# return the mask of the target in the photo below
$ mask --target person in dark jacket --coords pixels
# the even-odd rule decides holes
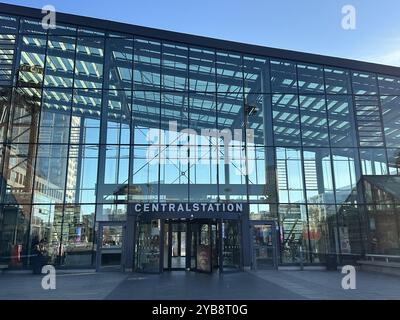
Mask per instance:
[[[31,254],[31,264],[33,272],[33,274],[41,274],[41,262],[39,242],[36,238],[32,243]]]

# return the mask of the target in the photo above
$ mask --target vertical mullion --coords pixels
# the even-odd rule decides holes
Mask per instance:
[[[35,143],[36,147],[34,158],[34,167],[32,171],[32,191],[30,205],[31,203],[31,213],[30,218],[31,220],[29,224],[28,243],[28,258],[29,260],[30,253],[31,233],[31,225],[33,212],[34,202],[35,187],[36,179],[37,159],[39,146],[40,126],[41,122],[41,116],[42,112],[39,112],[37,126],[37,135]],[[43,70],[46,70],[47,61],[48,41],[48,31],[47,29],[45,40],[46,38],[45,50],[44,65]],[[40,107],[42,106],[43,100],[43,88],[45,76],[45,72],[44,71],[40,91]],[[61,240],[60,245],[61,247]],[[30,148],[30,142],[29,145]],[[62,236],[62,230],[61,233]],[[18,84],[17,87],[18,89]]]
[[[65,216],[67,181],[69,167],[68,165],[71,154],[71,147],[72,127],[73,107],[73,103],[75,94],[74,90],[75,80],[75,72],[77,55],[78,39],[78,28],[76,28],[75,33],[75,44],[73,68],[72,81],[70,111],[69,127],[68,148],[66,162],[66,175],[64,183],[64,195],[62,207],[61,233],[60,238],[60,242],[58,250],[59,257],[61,255],[63,241],[63,237]],[[80,159],[82,145],[79,145],[78,158],[78,162]],[[74,205],[76,205],[76,196],[75,198]],[[79,142],[81,144],[81,136]],[[76,184],[75,188],[78,186]],[[46,59],[47,61],[47,54]]]
[[[313,262],[313,258],[312,251],[310,236],[310,226],[308,210],[308,200],[306,194],[306,190],[305,169],[304,165],[303,144],[302,119],[301,106],[300,95],[299,82],[298,71],[298,67],[297,63],[295,64],[296,76],[297,97],[298,105],[299,124],[300,136],[300,159],[301,163],[300,165],[302,178],[303,190],[302,190],[306,213],[306,217],[307,221],[306,220],[307,232],[308,248],[309,254],[308,252],[308,257],[311,263]]]

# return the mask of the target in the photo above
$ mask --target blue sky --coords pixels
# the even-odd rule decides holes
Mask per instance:
[[[43,0],[21,0],[9,1],[3,0],[3,2],[39,8],[47,4],[53,4],[57,11],[82,15],[181,32],[274,47],[341,57],[400,66],[400,0],[395,0],[263,0],[203,0],[199,1],[189,0],[115,0],[111,1]],[[344,30],[341,26],[342,17],[341,8],[348,4],[355,6],[357,22],[355,30]]]

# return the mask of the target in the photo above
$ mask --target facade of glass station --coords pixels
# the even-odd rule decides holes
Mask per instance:
[[[42,29],[40,11],[21,7],[0,5],[0,264],[13,268],[29,267],[33,246],[42,240],[50,262],[60,267],[104,267],[114,265],[145,272],[160,272],[173,269],[188,269],[207,272],[217,269],[225,271],[299,264],[301,255],[307,265],[324,263],[328,254],[335,254],[340,263],[358,260],[367,254],[400,255],[400,158],[400,68],[235,43],[57,13],[57,29]],[[189,140],[200,152],[184,155],[178,151],[189,142],[170,130],[173,122],[179,130],[241,130],[242,135],[227,145],[221,136]],[[159,139],[149,140],[149,132],[161,131]],[[160,139],[175,134],[175,140]],[[245,139],[254,133],[253,140]]]

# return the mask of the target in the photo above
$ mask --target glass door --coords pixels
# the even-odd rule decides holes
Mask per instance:
[[[258,224],[252,226],[252,243],[253,251],[252,264],[254,269],[270,269],[274,268],[276,264],[275,261],[276,249],[275,240],[276,236],[274,230],[275,230],[274,225],[270,224]]]
[[[160,273],[161,271],[160,257],[161,235],[161,224],[160,220],[153,220],[149,221],[142,221],[138,223],[137,230],[136,253],[136,270],[140,272],[153,273]]]
[[[169,226],[171,226],[171,237],[172,235],[170,251],[171,257],[171,269],[185,269],[186,265],[186,223],[173,223]]]
[[[241,240],[240,236],[241,234],[240,225],[239,221],[235,220],[224,220],[222,223],[222,231],[223,251],[222,258],[223,268],[223,272],[233,272],[241,270]]]
[[[194,271],[196,270],[197,266],[197,249],[199,229],[199,225],[194,223],[190,223],[189,225],[188,223],[189,230],[188,235],[189,233],[190,247],[190,269]]]
[[[198,223],[198,229],[196,243],[197,243],[196,248],[196,271],[201,272],[212,273],[212,251],[211,228],[211,223]]]
[[[184,221],[166,221],[164,225],[164,261],[163,266],[165,270],[185,270],[187,261],[187,242],[189,241],[187,238],[187,223]]]
[[[124,225],[120,224],[110,223],[99,223],[98,235],[97,240],[97,253],[96,270],[113,269],[122,269],[123,253]]]

